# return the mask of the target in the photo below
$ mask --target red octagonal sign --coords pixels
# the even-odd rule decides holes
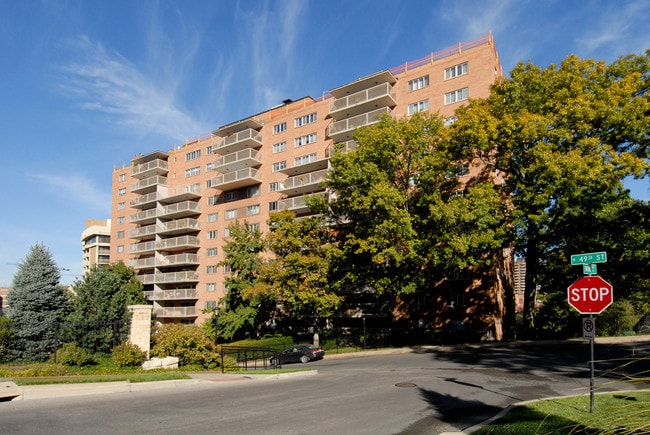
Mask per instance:
[[[568,287],[568,303],[581,314],[599,314],[613,303],[613,286],[599,276],[584,276],[576,281]]]

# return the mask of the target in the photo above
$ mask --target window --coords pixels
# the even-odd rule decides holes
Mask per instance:
[[[315,133],[310,133],[312,134],[305,135],[294,139],[294,147],[300,147],[311,143],[315,143],[317,140],[317,134]]]
[[[208,248],[206,251],[206,256],[208,256],[209,257],[218,255],[218,249],[216,248]]]
[[[212,195],[214,196],[208,197],[208,205],[215,205],[218,203],[219,199],[219,195]]]
[[[316,152],[308,155],[302,156],[295,158],[294,162],[294,166],[298,166],[306,164],[313,162],[317,160],[316,156]]]
[[[126,193],[126,188],[120,188],[118,191],[118,195],[121,196],[125,195]]]
[[[230,229],[229,227],[224,229],[224,238],[226,238],[230,237]]]
[[[118,181],[122,182],[126,180],[126,174],[120,174],[118,178]]]
[[[307,115],[306,115],[296,118],[295,119],[295,127],[299,127],[307,124],[315,122],[317,118],[317,114],[316,113],[312,113]]]
[[[216,230],[211,230],[206,233],[207,240],[208,239],[216,239],[218,236],[218,231]]]
[[[429,99],[421,101],[411,104],[409,104],[408,109],[408,115],[412,115],[416,113],[423,112],[425,112],[429,110]]]
[[[218,221],[218,213],[210,213],[209,215],[208,213],[207,221],[210,222],[214,222]]]
[[[260,231],[260,227],[259,223],[255,223],[253,224],[249,224],[248,227],[248,231],[252,233],[258,232]]]
[[[286,122],[282,122],[284,123],[277,124],[273,126],[273,134],[277,134],[286,131],[287,127]]]
[[[256,215],[260,213],[260,208],[259,204],[255,204],[257,205],[252,205],[247,207],[247,211],[246,212],[247,216]]]
[[[125,222],[125,217],[123,216],[121,216],[117,218],[117,223],[120,224],[124,224]]]
[[[469,175],[469,168],[468,166],[463,164],[459,164],[449,169],[448,173],[447,178],[456,178],[465,176]]]
[[[226,210],[225,217],[227,219],[233,219],[237,218],[237,209]]]
[[[212,162],[206,164],[206,172],[209,172],[213,170],[214,163]]]
[[[225,201],[228,202],[234,201],[238,199],[238,191],[234,191],[230,192],[227,192],[225,197]]]
[[[216,274],[217,272],[217,266],[215,265],[210,265],[206,266],[206,273],[209,274]]]
[[[200,158],[201,154],[201,151],[199,150],[195,150],[185,155],[185,160],[188,161]]]
[[[468,62],[464,62],[464,63],[445,69],[445,80],[446,80],[457,77],[458,76],[464,75],[468,73]]]
[[[462,89],[450,92],[445,94],[445,104],[451,104],[460,101],[468,99],[468,88],[464,88]]]
[[[212,292],[216,291],[216,283],[206,283],[206,287],[205,288],[207,292]],[[212,301],[207,301],[206,304],[207,307],[207,304]]]
[[[215,179],[210,179],[206,181],[206,188],[211,188],[213,184],[213,180]]]
[[[224,273],[230,273],[231,271],[231,266],[227,264],[223,266],[223,269]]]
[[[194,183],[194,184],[187,186],[185,190],[186,192],[190,192],[199,193],[201,189],[200,187],[200,183]]]
[[[125,209],[126,205],[126,203],[124,202],[118,204],[118,210],[122,210]]]
[[[282,170],[286,168],[286,161],[280,161],[282,162],[277,162],[273,164],[273,172],[277,172]]]
[[[281,142],[279,143],[273,144],[272,148],[272,152],[275,154],[276,153],[282,152],[286,150],[286,142]]]
[[[117,252],[119,253],[123,253],[124,251],[124,246],[122,245],[118,245],[117,248]]]
[[[185,176],[186,178],[198,175],[200,174],[200,167],[196,167],[188,169],[185,170]]]
[[[409,81],[408,84],[408,92],[414,91],[425,87],[429,86],[429,75],[427,75]]]
[[[260,193],[260,187],[259,185],[257,186],[250,187],[246,189],[246,197],[249,198],[256,196],[258,196]]]
[[[276,211],[278,208],[278,202],[276,201],[271,201],[273,202],[269,202],[269,211]]]
[[[125,236],[125,231],[118,231],[117,234],[117,238],[124,238]]]
[[[278,182],[271,182],[273,183],[269,183],[269,191],[271,192],[275,192],[280,190],[280,183]]]
[[[206,154],[208,155],[213,154],[214,150],[213,152],[213,146],[211,145],[206,147]]]

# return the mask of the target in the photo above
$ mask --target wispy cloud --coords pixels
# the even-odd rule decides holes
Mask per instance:
[[[110,192],[98,186],[88,177],[78,173],[68,174],[49,174],[40,172],[26,174],[28,178],[32,179],[44,186],[45,189],[57,195],[70,201],[74,201],[90,207],[92,211],[96,211],[106,215],[110,214],[111,200]]]
[[[110,115],[112,120],[133,131],[143,134],[151,132],[178,140],[183,140],[196,135],[205,129],[190,115],[176,106],[174,92],[175,86],[168,83],[158,85],[121,54],[107,49],[100,43],[91,41],[86,35],[73,42],[72,47],[78,60],[62,66],[63,75],[60,87],[67,96],[76,100],[81,108]]]

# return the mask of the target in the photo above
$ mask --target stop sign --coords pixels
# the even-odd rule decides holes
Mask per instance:
[[[598,276],[585,276],[580,278],[568,287],[568,303],[581,314],[599,314],[613,303],[613,286]]]

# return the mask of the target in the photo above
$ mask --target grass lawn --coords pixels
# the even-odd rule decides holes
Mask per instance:
[[[513,409],[502,418],[480,429],[472,434],[627,434],[650,434],[650,391],[637,391],[633,392],[624,392],[597,394],[594,400],[594,413],[590,413],[590,398],[588,394],[584,396],[545,400],[520,406]]]

